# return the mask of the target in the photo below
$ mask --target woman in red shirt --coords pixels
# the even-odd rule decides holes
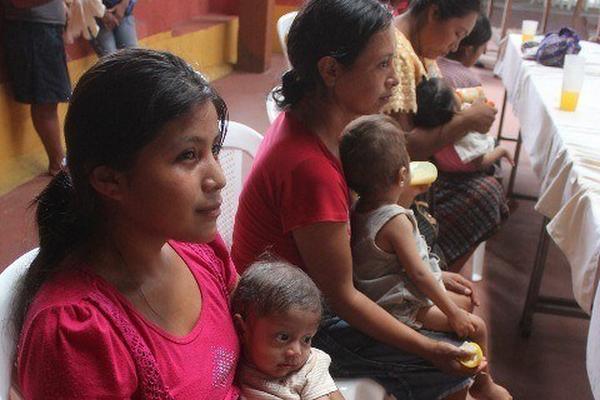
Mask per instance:
[[[228,299],[238,278],[224,245],[215,230],[221,202],[220,192],[226,181],[216,158],[224,138],[227,112],[225,104],[200,74],[179,58],[168,53],[134,48],[102,59],[81,77],[71,99],[65,122],[68,168],[55,177],[37,199],[40,251],[24,278],[14,315],[20,335],[17,358],[18,382],[25,399],[51,398],[72,399],[114,398],[152,399],[236,399],[239,393],[233,382],[240,347],[229,312]]]
[[[315,345],[331,354],[333,372],[345,376],[369,376],[376,379],[398,398],[430,399],[443,397],[464,399],[470,379],[465,377],[478,371],[461,368],[456,358],[466,355],[449,336],[424,334],[401,323],[356,289],[353,284],[349,218],[350,198],[339,160],[338,142],[344,126],[358,116],[380,112],[391,96],[393,87],[398,85],[392,62],[396,42],[390,14],[386,7],[376,0],[310,0],[298,13],[288,35],[288,55],[293,68],[284,74],[277,99],[282,112],[267,132],[242,192],[234,229],[232,255],[237,266],[243,270],[265,251],[273,252],[304,269],[322,291],[330,307],[336,314],[327,318],[314,341]],[[446,274],[447,288],[465,293],[459,277]]]

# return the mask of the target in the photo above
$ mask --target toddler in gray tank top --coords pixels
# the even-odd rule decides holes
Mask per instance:
[[[345,128],[340,144],[340,155],[347,184],[359,197],[353,208],[351,217],[353,269],[354,283],[358,289],[400,321],[417,330],[423,328],[435,331],[454,332],[458,337],[471,339],[482,347],[484,355],[487,351],[487,330],[485,322],[481,318],[470,313],[474,305],[473,298],[461,293],[446,291],[443,281],[444,275],[440,269],[437,258],[431,255],[424,239],[420,234],[413,212],[408,209],[413,202],[415,196],[428,188],[410,185],[409,165],[410,161],[406,148],[404,135],[398,123],[389,116],[373,115],[358,118]],[[476,399],[512,400],[507,390],[493,381],[485,363],[481,372],[477,374],[469,392]],[[471,368],[477,368],[480,353],[474,351],[475,360],[456,360]],[[446,273],[454,279],[464,278]]]
[[[418,311],[425,307],[431,307],[433,303],[411,280],[405,269],[401,266],[398,258],[395,253],[390,253],[383,250],[376,243],[376,237],[384,225],[399,215],[404,215],[412,225],[412,231],[420,259],[428,266],[438,284],[445,290],[442,280],[442,276],[437,257],[429,252],[426,242],[419,232],[413,211],[396,204],[385,204],[373,210],[362,213],[354,210],[351,217],[352,237],[353,271],[355,284],[360,291],[364,293],[396,318],[409,326],[419,330],[423,324],[416,319]]]

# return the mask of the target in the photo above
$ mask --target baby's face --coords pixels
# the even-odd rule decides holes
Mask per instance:
[[[320,319],[319,313],[295,308],[284,313],[258,317],[250,316],[247,321],[245,331],[242,337],[245,358],[261,372],[273,378],[282,378],[298,370],[304,365],[310,353],[312,338],[317,330]]]

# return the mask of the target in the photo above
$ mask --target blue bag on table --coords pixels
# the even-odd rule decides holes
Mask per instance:
[[[564,63],[565,55],[570,54],[578,54],[581,49],[579,42],[580,38],[575,31],[567,27],[563,27],[557,32],[547,33],[540,43],[537,51],[535,57],[540,64],[548,66],[562,67]]]

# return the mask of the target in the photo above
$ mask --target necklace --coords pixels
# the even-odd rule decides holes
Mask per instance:
[[[164,318],[162,317],[160,313],[158,313],[148,300],[144,293],[141,285],[137,287],[137,291],[140,296],[144,302],[150,310],[156,317],[163,322],[166,322]]]
[[[157,317],[161,322],[166,322],[165,318],[163,318],[161,314],[157,312],[155,308],[151,304],[143,291],[142,284],[137,284],[136,292],[138,295],[149,309],[153,315]],[[121,263],[127,271],[129,269],[128,264],[125,260],[120,250],[115,246],[116,251]]]

